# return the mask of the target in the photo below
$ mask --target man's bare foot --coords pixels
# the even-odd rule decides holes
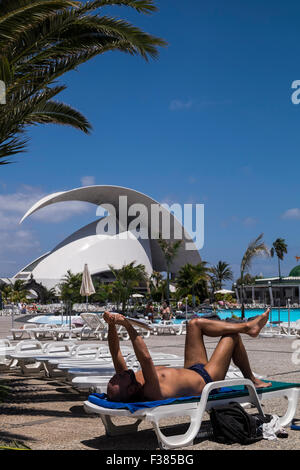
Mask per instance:
[[[270,308],[266,308],[268,309],[261,315],[248,323],[249,329],[247,334],[252,337],[257,337],[262,328],[265,326],[268,321],[269,318]]]
[[[272,386],[272,383],[270,382],[265,382],[261,380],[256,377],[255,376],[252,380],[252,381],[254,384],[256,388],[266,388]]]

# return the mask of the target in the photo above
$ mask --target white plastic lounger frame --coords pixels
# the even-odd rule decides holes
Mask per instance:
[[[260,415],[264,416],[260,403],[261,399],[284,397],[288,398],[288,405],[286,413],[280,420],[281,426],[286,426],[291,422],[296,412],[299,393],[299,388],[294,388],[265,392],[262,394],[256,389],[251,381],[246,379],[235,379],[212,382],[206,385],[203,390],[199,401],[188,402],[184,402],[176,404],[164,405],[153,408],[147,408],[139,410],[133,413],[126,409],[114,409],[104,408],[87,401],[84,402],[84,408],[87,413],[94,413],[99,414],[106,430],[107,435],[114,436],[131,432],[136,432],[142,420],[148,420],[153,426],[161,449],[172,449],[192,445],[200,429],[203,418],[204,412],[213,407],[221,406],[231,401],[242,403],[251,403],[256,407]],[[190,424],[188,429],[184,434],[180,434],[173,436],[166,436],[162,431],[159,423],[161,419],[179,417],[190,416]],[[247,387],[248,391],[248,395],[207,401],[209,394],[212,390],[224,387],[230,387],[242,385]],[[135,423],[129,425],[117,426],[112,422],[112,418],[124,416],[135,419]]]
[[[167,333],[171,334],[180,335],[183,333],[183,329],[185,325],[182,323],[175,324],[172,320],[165,320],[158,323],[153,324],[153,326],[154,332],[153,330],[154,335],[157,335]]]
[[[107,366],[108,364],[112,364],[111,354],[107,345],[103,345],[99,344],[83,344],[75,347],[71,355],[67,357],[48,357],[43,359],[44,366],[46,373],[49,377],[62,376],[68,376],[68,370],[73,368],[80,369],[80,368],[87,369]],[[122,353],[125,357],[133,354],[133,349],[126,346],[121,348]]]
[[[20,367],[22,374],[26,376],[34,374],[38,374],[44,371],[44,367],[41,358],[47,355],[47,356],[52,355],[53,357],[56,355],[69,355],[74,347],[75,347],[75,343],[63,342],[47,343],[43,344],[38,341],[31,341],[32,344],[35,345],[35,349],[31,351],[28,351],[28,341],[22,341],[17,345],[16,350],[9,354],[10,358],[14,359],[17,363],[16,365]]]
[[[38,356],[36,360],[40,359],[43,364],[44,369],[47,377],[53,377],[64,375],[64,371],[58,369],[58,364],[70,361],[72,363],[83,361],[93,360],[97,355],[102,350],[106,351],[108,347],[99,345],[99,343],[92,343],[88,344],[83,344],[76,346],[70,350],[68,354],[63,354],[60,356],[55,356],[51,355],[39,358]]]

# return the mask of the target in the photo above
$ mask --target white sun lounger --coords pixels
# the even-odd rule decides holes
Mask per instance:
[[[52,334],[53,330],[57,328],[57,325],[52,325],[48,324],[42,325],[35,325],[27,323],[22,326],[23,327],[17,328],[11,328],[12,337],[8,337],[14,340],[29,339],[36,339],[38,340],[48,338],[52,339]]]
[[[151,326],[153,326],[153,331],[154,335],[164,334],[166,333],[171,334],[180,335],[183,333],[184,327],[184,323],[175,323],[171,320],[163,320],[158,323],[155,323]]]
[[[102,345],[98,343],[92,347],[88,344],[78,346],[74,349],[73,354],[68,357],[48,357],[43,360],[46,372],[49,377],[68,375],[68,370],[73,368],[80,369],[100,368],[109,364],[112,366],[112,361],[108,346],[106,345]],[[120,348],[125,358],[133,354],[133,349],[126,346]]]
[[[99,415],[105,427],[107,435],[114,436],[131,432],[136,432],[141,421],[146,420],[152,424],[156,434],[160,448],[165,449],[172,449],[192,445],[200,429],[203,418],[204,412],[209,410],[213,407],[218,407],[233,401],[241,403],[252,403],[257,409],[259,414],[263,416],[263,412],[261,406],[260,401],[270,398],[278,398],[285,397],[288,401],[288,405],[287,410],[284,416],[280,418],[280,425],[285,426],[289,424],[294,417],[297,408],[297,404],[299,396],[300,384],[288,384],[282,383],[278,386],[256,390],[252,382],[244,378],[242,379],[234,379],[212,382],[205,386],[200,397],[189,401],[178,401],[171,404],[139,409],[132,414],[127,408],[120,409],[108,408],[86,401],[84,403],[85,412]],[[160,426],[160,420],[167,418],[181,417],[189,415],[190,423],[188,430],[183,434],[178,434],[174,436],[166,436],[163,432]],[[224,387],[235,387],[238,386],[243,386],[247,387],[247,391],[242,390],[225,393],[221,393],[209,396],[212,391]],[[130,425],[118,426],[112,422],[112,418],[124,416],[134,419],[134,423]]]
[[[17,345],[16,349],[12,352],[8,353],[8,357],[14,361],[14,366],[19,366],[23,375],[30,375],[39,373],[44,370],[42,360],[43,357],[56,356],[69,356],[76,345],[76,343],[72,342],[59,342],[51,343],[53,342],[43,344],[38,341],[33,342],[37,348],[33,351],[28,351],[26,341],[22,341]]]
[[[287,335],[297,337],[297,336],[300,332],[300,320],[296,320],[298,321],[287,323],[289,322],[284,322],[280,323],[280,333],[284,335]]]
[[[18,345],[12,345],[8,339],[2,339],[0,342],[0,371],[8,370],[15,365],[16,365],[17,361],[11,357],[11,353],[12,354],[21,350],[21,348],[24,352],[33,354],[38,351],[41,347],[41,343],[39,341],[29,340],[23,340],[16,344]]]

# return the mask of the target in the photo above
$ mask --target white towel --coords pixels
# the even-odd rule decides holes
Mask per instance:
[[[262,426],[263,434],[263,438],[269,440],[273,440],[277,439],[277,435],[279,434],[283,435],[287,435],[286,431],[284,430],[280,424],[279,417],[276,415],[272,415],[272,420],[268,423],[264,423]]]

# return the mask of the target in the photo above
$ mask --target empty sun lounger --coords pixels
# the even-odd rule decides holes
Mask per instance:
[[[12,354],[21,350],[27,353],[33,354],[40,350],[41,350],[42,346],[40,342],[35,340],[23,340],[16,344],[18,345],[12,345],[8,339],[2,339],[0,342],[0,370],[3,371],[8,370],[13,367],[17,364],[17,360],[11,357]]]
[[[26,341],[24,341],[19,343],[14,351],[8,354],[8,357],[15,361],[14,366],[19,366],[23,375],[30,375],[40,373],[44,370],[42,360],[43,357],[56,356],[68,356],[76,345],[74,342],[58,342],[52,343],[52,342],[43,344],[38,341],[35,341],[36,350],[32,351],[28,351]]]
[[[153,324],[153,328],[155,336],[156,335],[163,334],[167,333],[168,334],[182,335],[184,328],[184,323],[175,323],[171,320],[163,320],[158,323]]]
[[[185,446],[192,445],[200,429],[204,413],[214,407],[221,406],[232,401],[242,403],[249,402],[257,408],[259,414],[263,416],[263,412],[260,403],[264,399],[285,397],[288,401],[288,406],[285,415],[280,418],[280,426],[286,426],[291,422],[296,412],[299,395],[300,384],[280,382],[272,382],[272,387],[263,388],[256,390],[252,382],[246,379],[233,379],[208,383],[204,388],[200,397],[179,398],[164,400],[160,402],[130,403],[125,404],[113,402],[108,402],[104,395],[92,394],[84,404],[85,412],[99,415],[105,427],[107,435],[114,436],[131,432],[136,432],[141,421],[146,420],[152,424],[156,434],[160,448],[165,449],[172,449]],[[190,422],[188,430],[183,434],[167,436],[161,431],[160,420],[173,417],[189,416]],[[118,426],[112,422],[112,418],[124,416],[131,418],[135,420],[134,424]]]
[[[107,345],[102,345],[98,343],[94,348],[90,348],[89,345],[82,345],[75,348],[72,355],[68,357],[55,357],[53,358],[49,357],[44,359],[44,367],[48,376],[51,377],[58,376],[65,376],[66,380],[69,380],[69,370],[74,369],[80,374],[82,370],[99,369],[106,367],[110,367],[110,371],[112,376],[114,371],[110,352]],[[129,357],[133,354],[135,356],[131,347],[123,346],[121,350],[124,357]]]

